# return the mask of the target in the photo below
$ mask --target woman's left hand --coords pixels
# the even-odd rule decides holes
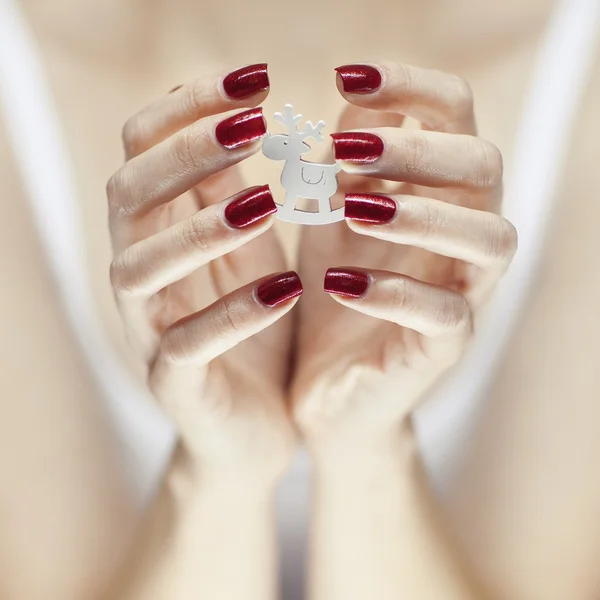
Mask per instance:
[[[475,315],[510,262],[518,244],[514,227],[498,214],[502,192],[502,157],[496,146],[477,137],[470,86],[459,77],[441,72],[390,64],[338,68],[338,89],[350,104],[340,120],[344,133],[334,134],[334,151],[345,172],[339,184],[345,195],[346,222],[324,228],[305,228],[300,253],[300,273],[307,292],[300,308],[297,367],[292,389],[295,418],[310,448],[347,447],[346,442],[377,440],[398,430],[419,399],[462,354],[472,334]],[[421,129],[402,129],[403,114],[420,122]],[[325,286],[332,299],[323,298],[323,277],[326,271]]]

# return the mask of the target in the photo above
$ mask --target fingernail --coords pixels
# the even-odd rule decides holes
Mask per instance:
[[[331,268],[326,271],[324,282],[324,291],[328,293],[349,297],[358,298],[366,293],[369,283],[369,276],[364,272],[351,269]]]
[[[348,93],[371,93],[375,91],[381,86],[382,80],[381,72],[377,69],[368,65],[353,64],[341,66],[335,69],[341,77],[344,91]]]
[[[297,273],[293,271],[289,271],[275,276],[259,285],[256,291],[259,300],[268,307],[274,307],[293,298],[299,296],[303,293],[303,289],[301,281]]]
[[[346,193],[345,196],[345,218],[368,223],[380,224],[388,222],[392,220],[396,212],[397,208],[396,202],[387,196],[367,194]]]
[[[177,85],[168,92],[169,94],[173,93],[178,90],[182,88],[184,86],[180,85]]]
[[[382,155],[384,148],[383,140],[378,136],[374,134],[363,132],[345,132],[331,134],[333,140],[335,156],[336,160],[340,160],[363,163],[370,163],[374,162]]]
[[[226,76],[223,81],[223,87],[225,92],[230,98],[237,99],[243,99],[268,89],[270,85],[267,70],[267,64],[262,63],[248,66],[234,71]]]
[[[217,125],[215,133],[218,141],[225,147],[229,149],[233,149],[261,138],[266,134],[266,126],[262,112],[262,108],[255,108],[232,116],[222,121]]]
[[[271,214],[277,212],[277,206],[274,201],[268,184],[251,190],[239,196],[228,204],[225,209],[224,215],[228,223],[235,228],[242,228],[262,219]]]

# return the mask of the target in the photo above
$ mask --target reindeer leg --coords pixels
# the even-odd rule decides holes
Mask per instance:
[[[323,214],[327,214],[331,211],[331,207],[330,198],[324,195],[318,198],[319,213]]]
[[[286,190],[286,194],[284,202],[280,210],[280,214],[283,216],[290,216],[294,212],[295,208],[296,196],[292,193]]]

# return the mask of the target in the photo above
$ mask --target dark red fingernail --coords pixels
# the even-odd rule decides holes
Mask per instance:
[[[351,269],[331,268],[326,271],[324,282],[324,291],[328,293],[349,297],[358,298],[366,293],[369,283],[369,276],[364,272]]]
[[[344,91],[348,93],[371,93],[375,91],[381,86],[382,80],[381,72],[377,69],[368,65],[354,64],[341,66],[335,69],[341,77]]]
[[[301,295],[303,291],[302,283],[297,273],[293,271],[289,271],[275,276],[259,285],[256,291],[257,295],[261,302],[269,307],[274,307],[284,302]]]
[[[229,149],[233,149],[261,138],[266,134],[266,126],[261,107],[239,113],[220,122],[217,126],[215,131],[217,140],[224,146]]]
[[[242,228],[262,219],[271,214],[277,212],[277,206],[274,201],[268,185],[265,185],[251,190],[239,196],[228,204],[225,209],[224,214],[226,219],[230,225],[236,228]]]
[[[391,221],[395,214],[397,209],[396,201],[386,196],[367,194],[347,193],[345,196],[345,218],[363,222],[381,224]]]
[[[384,148],[383,140],[378,136],[370,133],[362,132],[345,132],[330,134],[333,139],[335,156],[336,160],[349,161],[363,163],[370,163],[374,162],[382,155]]]
[[[237,99],[243,99],[268,89],[270,85],[267,70],[267,64],[262,63],[248,66],[237,70],[227,75],[223,81],[223,87],[225,92],[230,98]]]

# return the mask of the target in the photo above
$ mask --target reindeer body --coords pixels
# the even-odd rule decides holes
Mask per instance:
[[[263,154],[269,158],[286,161],[281,177],[281,182],[286,192],[285,201],[279,212],[282,217],[298,222],[298,219],[292,219],[291,216],[300,212],[295,209],[295,201],[299,198],[319,200],[319,213],[303,213],[304,222],[308,223],[311,217],[323,217],[318,221],[314,219],[314,223],[333,221],[327,217],[332,214],[330,200],[336,191],[338,184],[336,175],[342,168],[337,164],[322,164],[309,162],[302,159],[301,155],[309,151],[311,147],[303,141],[311,137],[320,142],[323,138],[320,132],[325,123],[321,121],[315,126],[310,121],[306,123],[306,131],[297,131],[297,123],[301,120],[301,115],[294,116],[291,105],[286,105],[286,114],[276,113],[275,118],[287,126],[289,134],[268,135],[263,144]],[[336,214],[338,220],[344,216]]]
[[[337,182],[336,175],[339,171],[341,167],[337,164],[321,164],[309,162],[299,158],[296,160],[287,160],[281,176],[281,181],[282,185],[286,191],[291,191],[295,194],[296,198],[313,199],[318,200],[324,198],[328,201],[337,189]]]

